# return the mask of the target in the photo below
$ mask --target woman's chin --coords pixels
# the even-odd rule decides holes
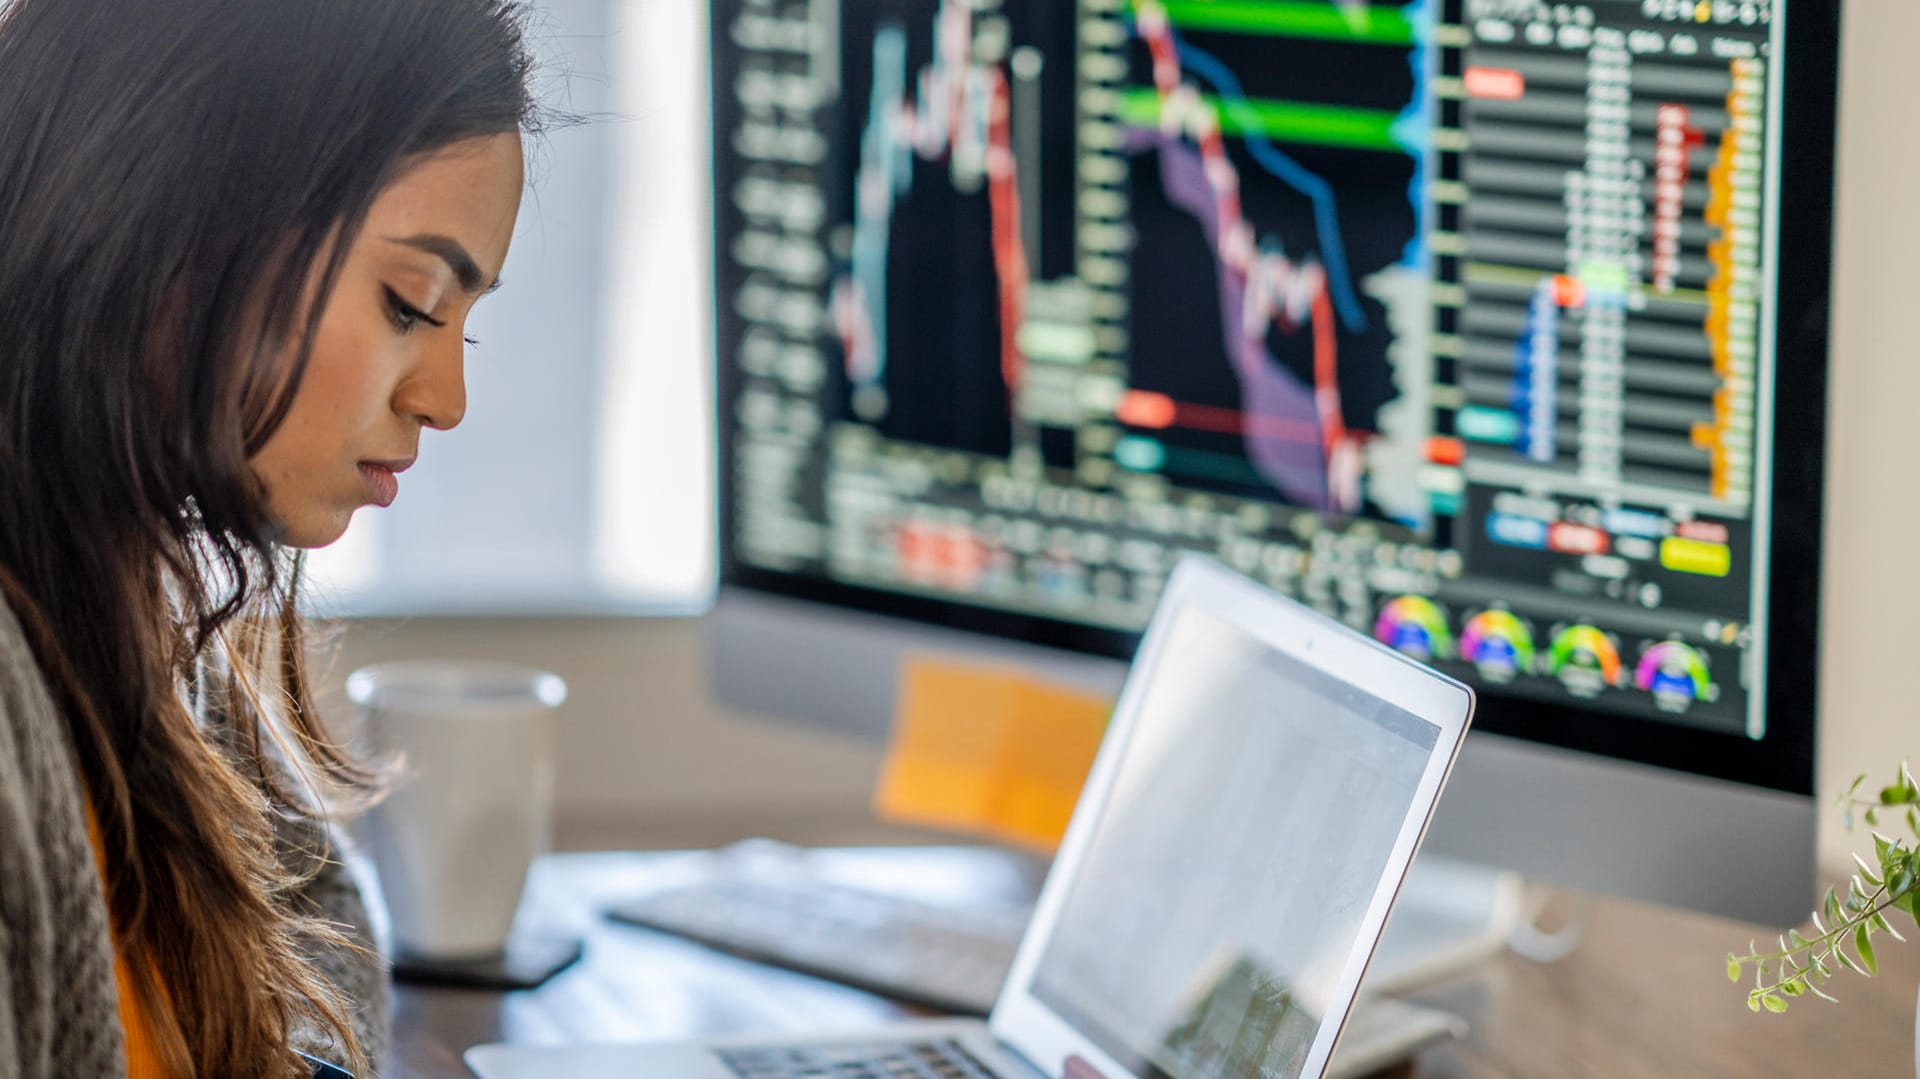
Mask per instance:
[[[351,521],[353,510],[349,509],[337,512],[317,512],[299,517],[291,521],[283,520],[279,534],[274,538],[280,546],[308,550],[313,550],[330,546],[344,536]]]

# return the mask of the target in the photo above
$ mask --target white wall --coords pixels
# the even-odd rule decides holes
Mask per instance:
[[[1913,43],[1920,40],[1920,5],[1910,0],[1849,0],[1843,96],[1825,622],[1819,779],[1822,809],[1858,771],[1885,772],[1906,753],[1920,756],[1920,707],[1915,704],[1912,612],[1920,609],[1920,464],[1911,437],[1920,424],[1920,304],[1920,190],[1920,92]],[[579,620],[555,621],[431,620],[359,623],[346,628],[338,670],[378,659],[440,655],[491,656],[547,665],[566,676],[575,691],[561,735],[562,839],[575,845],[707,843],[760,831],[801,840],[849,840],[894,834],[870,824],[864,805],[880,758],[877,747],[716,711],[705,698],[697,621]],[[1837,866],[1849,848],[1836,814],[1826,812],[1822,862]]]
[[[1830,809],[1834,794],[1862,770],[1890,778],[1900,757],[1920,754],[1920,699],[1911,612],[1920,607],[1920,457],[1913,438],[1920,427],[1920,306],[1920,165],[1920,78],[1913,44],[1920,39],[1920,5],[1910,0],[1848,0],[1843,82],[1828,502],[1819,784],[1827,820],[1822,837],[1823,863],[1844,860],[1849,841]]]
[[[707,701],[701,626],[697,619],[495,619],[364,620],[341,625],[326,670],[316,670],[322,707],[330,717],[347,714],[341,686],[347,673],[361,665],[388,660],[456,657],[500,660],[540,665],[565,677],[571,693],[557,726],[560,845],[573,848],[710,846],[756,834],[815,844],[906,839],[914,834],[873,824],[865,806],[880,764],[881,747],[726,712]]]

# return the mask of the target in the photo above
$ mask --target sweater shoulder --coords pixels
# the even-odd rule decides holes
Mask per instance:
[[[24,689],[37,688],[45,695],[44,680],[22,624],[9,603],[0,596],[0,707]]]
[[[16,614],[0,599],[0,945],[0,1046],[10,1042],[22,1075],[124,1075],[122,1040],[104,896],[87,838],[82,784],[70,738]]]
[[[0,771],[36,800],[44,822],[44,813],[71,804],[75,812],[79,812],[77,761],[49,686],[19,618],[4,599],[0,597],[0,759]]]
[[[0,756],[7,759],[3,767],[28,790],[44,782],[51,771],[62,770],[70,777],[75,762],[48,685],[19,618],[4,599],[0,597]]]

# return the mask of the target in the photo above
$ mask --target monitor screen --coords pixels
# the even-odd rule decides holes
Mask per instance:
[[[1033,972],[1030,993],[1135,1075],[1187,1079],[1283,1079],[1299,1074],[1356,949],[1366,917],[1434,754],[1440,731],[1434,724],[1271,647],[1210,613],[1186,607],[1168,623],[1113,780]]]
[[[1482,728],[1788,790],[1810,792],[1835,21],[1831,5],[1788,0],[1412,0],[715,0],[713,17],[724,572],[733,583],[1095,652],[1127,655],[1180,552],[1200,549],[1480,689]]]

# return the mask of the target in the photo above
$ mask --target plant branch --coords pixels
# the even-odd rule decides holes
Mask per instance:
[[[1854,854],[1859,870],[1847,883],[1844,903],[1836,894],[1838,886],[1828,889],[1821,907],[1812,915],[1812,927],[1819,935],[1808,940],[1795,928],[1779,936],[1780,950],[1763,952],[1750,943],[1749,955],[1727,955],[1728,978],[1740,982],[1748,964],[1752,964],[1753,984],[1746,997],[1752,1011],[1787,1012],[1791,999],[1810,993],[1829,1001],[1834,999],[1821,989],[1836,976],[1835,965],[1846,967],[1866,978],[1874,977],[1879,968],[1872,941],[1877,932],[1903,941],[1885,914],[1897,910],[1920,921],[1920,852],[1876,832],[1873,836],[1875,863]],[[1916,837],[1920,837],[1920,785],[1904,762],[1894,783],[1879,790],[1878,797],[1859,797],[1868,777],[1859,775],[1838,799],[1850,831],[1857,811],[1871,828],[1883,813],[1901,813]],[[1768,963],[1776,964],[1769,980]]]
[[[1894,907],[1900,896],[1887,896],[1887,886],[1883,885],[1866,897],[1866,904],[1858,914],[1849,914],[1848,918],[1822,936],[1806,940],[1801,946],[1781,951],[1744,955],[1734,957],[1742,963],[1775,961],[1789,958],[1817,947],[1822,948],[1822,955],[1829,954],[1839,939],[1852,934],[1859,924]],[[1884,903],[1874,904],[1882,895],[1887,897]]]

